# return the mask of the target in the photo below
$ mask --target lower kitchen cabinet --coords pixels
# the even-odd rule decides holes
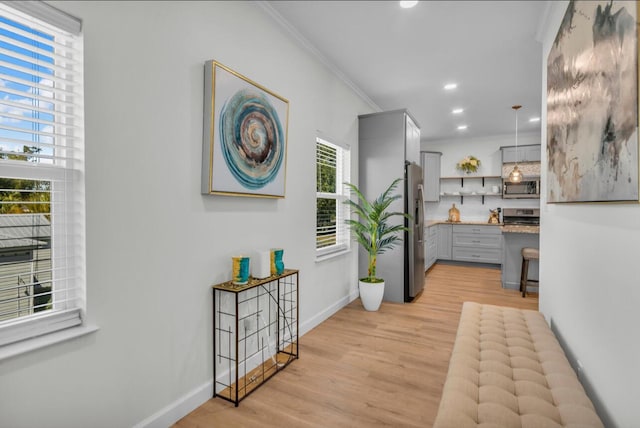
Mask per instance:
[[[452,224],[438,224],[437,231],[437,259],[444,260],[451,260],[452,256]]]
[[[484,225],[480,226],[468,225],[452,225],[452,235],[451,255],[453,260],[460,261],[484,263],[497,264],[501,264],[502,260],[502,232],[500,226],[492,226]]]
[[[429,269],[436,261],[438,257],[438,251],[437,253],[438,243],[438,225],[432,225],[427,228],[425,236],[426,236],[425,243],[425,271]]]

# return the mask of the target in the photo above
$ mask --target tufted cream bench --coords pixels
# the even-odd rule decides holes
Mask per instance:
[[[519,428],[604,427],[558,342],[540,312],[464,302],[462,313],[437,416],[434,424],[434,428],[454,428],[477,427],[489,428],[508,427]]]

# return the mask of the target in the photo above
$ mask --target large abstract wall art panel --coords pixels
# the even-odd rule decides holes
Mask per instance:
[[[547,72],[547,200],[552,203],[573,202],[639,202],[638,154],[638,68],[637,5],[635,1],[571,1],[568,7],[548,57]]]
[[[207,61],[205,66],[204,140],[203,147],[202,193],[244,196],[285,197],[285,185],[288,114],[289,101],[215,61]]]

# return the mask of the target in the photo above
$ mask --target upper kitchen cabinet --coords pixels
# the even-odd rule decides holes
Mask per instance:
[[[359,168],[360,172],[359,183],[360,187],[367,187],[373,183],[379,183],[376,189],[371,189],[371,195],[380,193],[391,182],[392,178],[404,177],[405,162],[412,162],[420,166],[420,130],[419,126],[406,109],[389,111],[362,115],[359,116]],[[381,175],[391,178],[386,182],[382,183],[380,179]]]
[[[438,152],[421,152],[423,175],[424,197],[425,202],[439,202],[440,198],[440,181],[441,159],[442,153]]]
[[[420,129],[415,121],[411,117],[407,112],[405,112],[406,122],[406,161],[413,162],[419,165],[421,164],[420,153]]]
[[[531,162],[541,162],[541,145],[537,145],[528,145],[518,146],[516,151],[516,146],[505,146],[501,147],[502,155],[502,163]]]

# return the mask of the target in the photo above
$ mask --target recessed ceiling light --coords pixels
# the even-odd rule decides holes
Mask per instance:
[[[459,130],[466,130],[468,128],[467,125],[461,125],[456,128]]]
[[[445,84],[444,89],[447,90],[452,90],[458,87],[456,83],[447,83],[449,84]]]
[[[529,122],[538,122],[540,121],[540,117],[533,117],[529,119]]]
[[[461,108],[456,108],[452,110],[452,113],[455,114],[460,114],[465,110]]]
[[[399,2],[401,7],[404,8],[411,8],[417,5],[418,3],[418,1],[416,0],[412,1],[404,0]]]

